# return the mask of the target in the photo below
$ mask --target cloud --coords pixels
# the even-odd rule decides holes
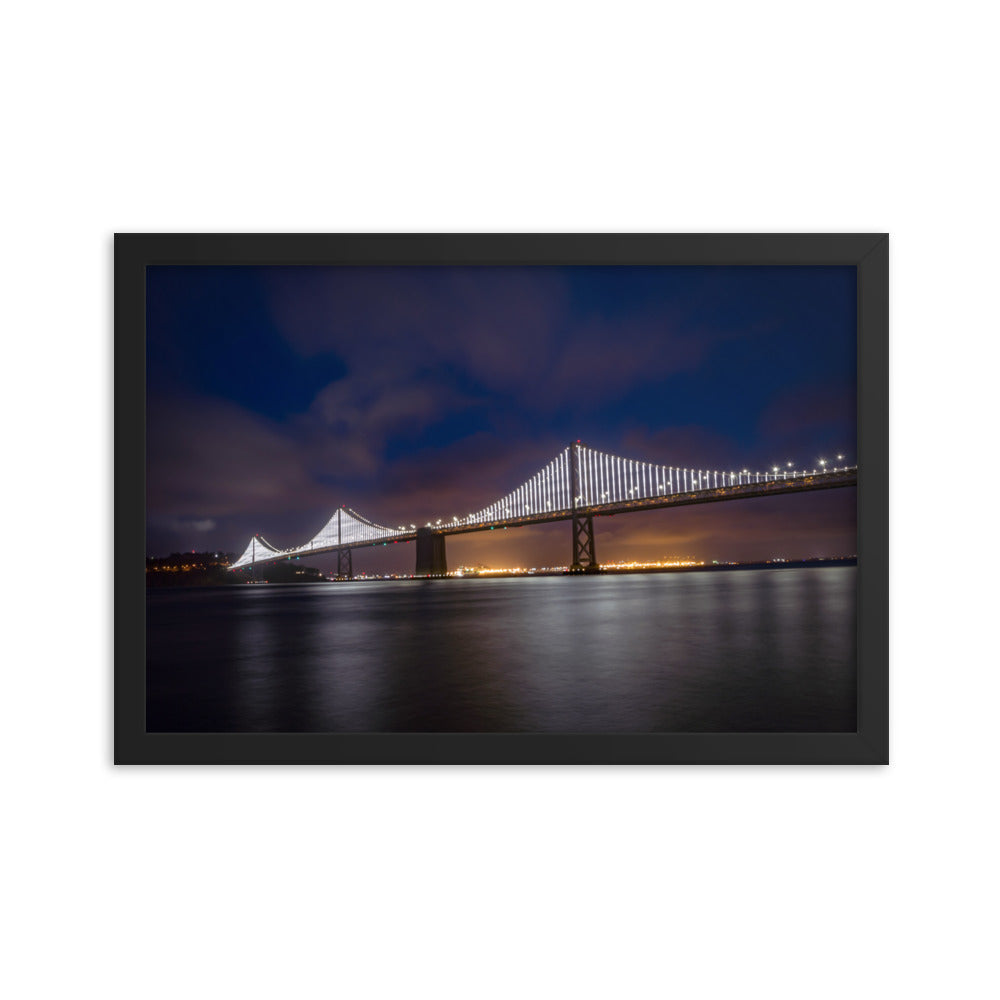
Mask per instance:
[[[704,330],[684,330],[678,314],[660,301],[655,308],[616,301],[614,308],[574,301],[565,274],[556,268],[422,268],[294,269],[271,278],[270,295],[274,325],[303,358],[332,353],[348,367],[349,375],[326,389],[314,404],[331,416],[331,404],[345,405],[345,422],[367,413],[356,405],[367,398],[373,384],[394,395],[427,380],[436,385],[436,413],[443,414],[468,403],[467,393],[446,394],[446,387],[473,386],[486,393],[499,393],[534,411],[549,413],[575,399],[615,399],[639,382],[695,368],[719,337]]]
[[[813,383],[780,393],[767,404],[758,420],[758,431],[761,438],[779,443],[789,450],[802,455],[803,460],[812,460],[815,447],[824,443],[835,448],[854,448],[856,433],[856,393],[853,388],[839,384]]]
[[[749,459],[741,450],[737,442],[729,436],[695,425],[674,425],[652,431],[644,427],[634,427],[626,431],[621,440],[621,449],[624,457],[676,467],[723,470],[745,467]]]
[[[365,442],[368,451],[377,455],[390,437],[411,438],[448,412],[455,413],[472,402],[450,387],[431,380],[414,383],[404,379],[393,378],[391,374],[380,369],[371,369],[339,379],[329,384],[318,393],[307,411],[303,424],[330,434]]]
[[[261,513],[304,509],[327,498],[326,491],[309,476],[301,450],[282,428],[236,404],[215,398],[153,397],[148,403],[147,434],[149,461],[147,471],[147,508],[162,518],[180,518],[194,531],[209,532],[216,526],[211,523],[225,516],[251,509]]]
[[[589,404],[616,398],[640,388],[649,382],[697,368],[714,343],[713,337],[682,332],[675,320],[661,313],[657,315],[614,320],[597,315],[592,316],[574,330],[571,349],[562,352],[546,375],[547,399],[550,405],[563,404],[575,397],[587,400]]]
[[[331,352],[356,369],[368,363],[386,372],[428,370],[447,363],[456,364],[488,384],[506,384],[521,377],[523,350],[530,346],[544,352],[558,322],[565,314],[569,297],[562,276],[544,268],[510,268],[412,267],[408,268],[293,268],[274,273],[270,285],[271,314],[276,327],[304,358]]]

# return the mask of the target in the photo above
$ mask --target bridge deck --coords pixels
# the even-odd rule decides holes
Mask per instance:
[[[575,516],[607,516],[638,511],[803,492],[857,485],[857,470],[852,469],[818,474],[791,480],[781,480],[659,496],[631,501],[581,507],[576,509],[527,515],[521,517],[490,522],[449,526],[444,524],[431,529],[445,534],[457,534],[494,529],[498,527],[515,527],[571,519]]]
[[[805,492],[857,485],[857,468],[851,468],[787,479],[671,494],[641,499],[531,514],[519,517],[473,523],[432,525],[428,530],[437,535],[454,535],[568,520],[577,515],[599,517],[657,509]],[[263,563],[333,552],[341,549],[374,547],[413,541],[418,536],[415,530],[396,534],[389,538],[311,548],[305,547],[269,557],[259,558],[256,562]]]

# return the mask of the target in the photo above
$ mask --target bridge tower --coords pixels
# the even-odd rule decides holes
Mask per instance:
[[[581,443],[570,444],[571,467],[572,507],[573,511],[572,522],[573,553],[570,573],[595,572],[599,569],[595,554],[593,519],[592,514],[577,514],[581,492],[580,461]]]
[[[337,549],[337,579],[342,580],[353,580],[352,557],[352,551],[349,547]]]
[[[353,580],[352,555],[352,550],[349,546],[345,548],[338,547],[337,552],[337,579],[344,580]],[[342,543],[341,524],[343,511],[340,507],[337,512],[337,536],[338,546]]]

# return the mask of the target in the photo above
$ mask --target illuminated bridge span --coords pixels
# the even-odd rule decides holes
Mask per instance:
[[[329,552],[338,553],[338,577],[352,577],[351,551],[355,548],[417,540],[416,575],[440,576],[447,572],[445,541],[447,535],[572,519],[573,571],[596,570],[593,517],[651,509],[857,485],[857,466],[826,468],[825,461],[812,471],[773,468],[769,471],[704,470],[658,465],[624,458],[595,450],[577,441],[563,450],[552,461],[513,492],[481,509],[462,517],[441,518],[422,526],[411,524],[389,527],[377,524],[344,505],[310,541],[296,548],[278,549],[256,534],[230,570]]]

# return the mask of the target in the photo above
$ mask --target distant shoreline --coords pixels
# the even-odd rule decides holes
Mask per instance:
[[[636,573],[675,573],[706,572],[738,570],[800,568],[819,568],[831,566],[857,566],[857,556],[837,558],[739,563],[711,564],[696,566],[607,569],[601,569],[598,574],[609,575],[616,575]],[[557,573],[555,575],[566,575]]]
[[[774,570],[790,568],[819,568],[839,566],[857,566],[857,556],[835,558],[762,562],[713,564],[685,566],[636,568],[601,568],[596,571],[576,573],[570,573],[565,569],[542,570],[527,572],[467,573],[461,577],[453,576],[437,578],[461,580],[536,577],[637,575],[646,574],[673,574],[761,569]],[[383,577],[369,577],[346,581],[330,581],[335,582],[361,582],[365,579],[372,581],[386,579]],[[427,579],[424,577],[399,577],[399,579]]]
[[[456,580],[518,579],[527,577],[608,576],[654,574],[672,574],[758,570],[776,570],[794,568],[820,568],[850,566],[857,566],[857,556],[830,558],[781,561],[713,564],[705,565],[637,568],[603,568],[596,571],[572,574],[562,569],[554,569],[519,572],[476,573],[472,571],[461,576],[427,577],[403,575],[373,576],[357,576],[353,580],[315,579],[288,581],[260,581],[253,586],[300,586],[307,583],[351,583],[397,581]],[[184,589],[219,589],[249,584],[249,581],[234,581],[226,584],[191,583]],[[175,590],[174,586],[147,586],[147,590]]]

